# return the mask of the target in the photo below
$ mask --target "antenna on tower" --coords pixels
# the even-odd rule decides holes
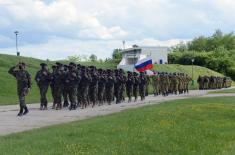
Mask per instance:
[[[125,41],[122,41],[123,45],[123,50],[125,50]]]

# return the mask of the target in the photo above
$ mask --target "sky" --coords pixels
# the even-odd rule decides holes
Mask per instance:
[[[15,36],[14,31],[19,31],[19,50],[23,56],[27,56],[53,60],[66,58],[68,56],[78,55],[82,56],[94,54],[103,59],[110,57],[114,48],[122,48],[122,41],[126,40],[126,47],[130,47],[134,44],[141,46],[173,46],[182,41],[188,41],[198,36],[202,35],[209,36],[213,34],[216,29],[219,29],[226,33],[234,31],[235,27],[235,0],[0,0],[0,53],[11,54],[16,54],[15,43]]]

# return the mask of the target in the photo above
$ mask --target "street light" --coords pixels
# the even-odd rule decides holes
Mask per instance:
[[[16,36],[16,50],[17,56],[20,56],[20,52],[18,50],[18,36],[19,32],[17,31],[14,32]]]
[[[193,59],[195,58],[191,59],[192,63],[192,85],[194,85],[194,78],[193,80],[194,76],[194,66],[193,68],[194,64],[195,59]]]

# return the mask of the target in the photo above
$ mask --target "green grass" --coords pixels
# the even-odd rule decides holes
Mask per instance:
[[[18,99],[16,93],[16,82],[14,78],[10,75],[7,72],[11,66],[15,65],[20,61],[24,61],[28,65],[28,69],[31,74],[33,79],[36,73],[40,68],[39,64],[46,61],[27,57],[19,57],[1,54],[0,55],[0,81],[1,85],[0,94],[0,105],[12,104],[16,104],[18,103]],[[156,64],[155,69],[159,71],[178,72],[184,72],[190,75],[191,75],[191,67],[189,66],[175,65],[157,65]],[[34,103],[39,102],[39,92],[37,87],[34,81],[33,80],[33,84],[32,89],[26,99],[27,103]],[[81,62],[82,65],[87,65],[85,66],[93,65],[99,68],[116,68],[117,63],[111,63],[89,62]],[[199,75],[207,75],[205,74],[212,75],[220,75],[219,73],[215,72],[212,71],[202,67],[195,66],[195,78]],[[197,89],[197,84],[195,84],[194,87],[190,87],[190,89]],[[51,102],[51,96],[49,91],[48,93],[48,97]],[[47,62],[50,66],[55,62]]]
[[[137,155],[150,154],[203,154],[207,155],[226,154],[235,154],[235,107],[234,103],[235,97],[218,97],[216,98],[200,98],[179,100],[167,102],[163,104],[128,110],[115,114],[93,118],[88,120],[80,121],[38,129],[27,132],[0,137],[0,146],[1,154],[42,154],[66,154],[70,155],[77,154],[93,154],[108,155],[117,154],[128,155],[133,154]]]
[[[235,88],[230,89],[218,91],[214,91],[208,93],[210,94],[217,94],[230,93],[235,93]]]

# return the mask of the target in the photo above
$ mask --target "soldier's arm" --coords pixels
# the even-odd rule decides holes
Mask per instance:
[[[16,69],[15,71],[16,66],[14,66],[10,68],[8,72],[10,74],[14,76],[15,78],[16,76]]]
[[[39,70],[36,74],[35,79],[36,82],[38,83],[40,81],[39,72]]]
[[[28,84],[28,88],[31,88],[32,84],[31,76],[27,71]]]

